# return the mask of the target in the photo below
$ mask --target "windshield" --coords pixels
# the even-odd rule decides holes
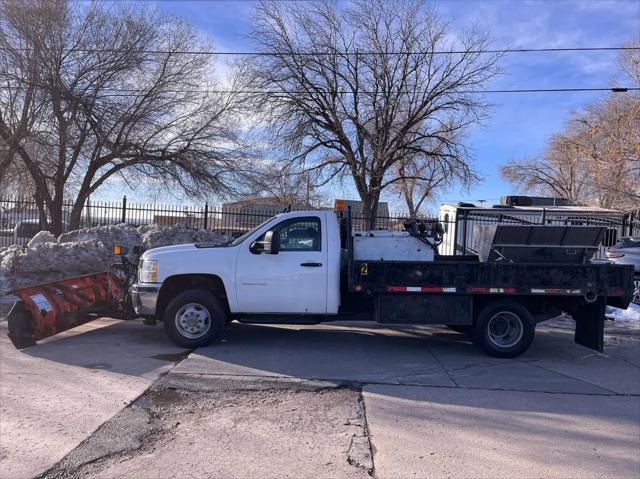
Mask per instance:
[[[245,233],[228,244],[228,246],[236,246],[240,244],[244,241],[255,232],[266,224],[274,218],[270,218],[265,221],[259,225],[249,231]]]

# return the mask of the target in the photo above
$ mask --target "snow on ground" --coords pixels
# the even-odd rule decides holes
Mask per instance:
[[[626,310],[607,306],[605,315],[607,319],[605,322],[605,329],[609,331],[614,330],[636,333],[640,331],[640,305],[630,304]],[[570,315],[565,313],[540,323],[541,325],[566,329],[575,329],[575,323],[573,319]]]
[[[632,302],[626,310],[621,309],[612,307],[607,307],[606,315],[611,318],[615,321],[621,321],[635,323],[640,327],[640,305],[634,304]]]
[[[145,225],[137,227],[125,224],[95,227],[68,232],[56,239],[50,232],[39,232],[25,247],[15,246],[0,249],[0,295],[7,293],[13,289],[80,275],[107,270],[114,259],[113,248],[116,244],[125,247],[130,251],[136,246],[141,246],[145,249],[177,244],[196,243],[225,244],[231,238],[209,230],[199,230],[178,224],[173,226]],[[132,255],[128,258],[133,261],[136,257]]]

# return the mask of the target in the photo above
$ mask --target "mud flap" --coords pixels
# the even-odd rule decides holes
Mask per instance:
[[[14,346],[18,349],[22,349],[36,345],[36,342],[34,338],[34,332],[35,328],[33,322],[33,318],[31,314],[27,309],[22,301],[17,301],[12,307],[7,317],[8,325],[8,335]]]
[[[575,311],[572,315],[576,323],[574,339],[576,343],[599,352],[603,352],[604,334],[604,327],[606,304],[603,298],[592,303],[583,305]]]

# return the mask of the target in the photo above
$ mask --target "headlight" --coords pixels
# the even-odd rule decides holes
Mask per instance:
[[[139,270],[139,281],[143,283],[153,283],[157,282],[157,260],[141,260]]]

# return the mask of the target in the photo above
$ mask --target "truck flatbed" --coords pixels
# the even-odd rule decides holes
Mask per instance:
[[[576,343],[603,352],[605,305],[626,308],[633,297],[633,268],[594,263],[580,264],[483,263],[471,261],[452,261],[446,257],[432,262],[352,261],[350,265],[350,289],[352,293],[374,298],[374,318],[380,323],[441,324],[472,327],[481,311],[492,304],[519,304],[526,308],[536,324],[565,312],[570,313],[576,322]]]

